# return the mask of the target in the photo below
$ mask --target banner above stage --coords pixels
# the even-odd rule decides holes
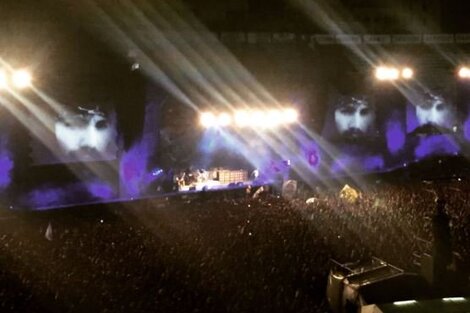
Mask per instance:
[[[216,35],[222,42],[229,44],[241,43],[256,44],[289,44],[304,43],[322,46],[329,45],[387,45],[391,44],[406,45],[429,44],[466,44],[470,43],[470,34],[463,33],[455,34],[438,33],[434,34],[312,34],[285,32],[223,32]]]

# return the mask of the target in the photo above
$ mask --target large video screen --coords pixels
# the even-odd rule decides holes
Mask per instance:
[[[344,140],[352,141],[369,137],[374,135],[376,116],[376,111],[374,105],[366,95],[356,95],[354,96],[340,96],[334,104],[334,123],[336,134],[336,139],[340,138]]]
[[[73,107],[58,113],[52,114],[47,127],[48,131],[46,136],[33,141],[32,147],[34,164],[44,164],[74,162],[101,161],[112,160],[116,159],[119,148],[118,139],[118,131],[116,114],[113,109],[108,109],[104,106],[94,105],[85,105]]]
[[[414,159],[419,160],[425,157],[443,155],[458,155],[461,151],[462,126],[462,117],[460,113],[462,110],[458,108],[454,95],[450,90],[436,88],[438,89],[425,90],[420,91],[413,95],[407,105],[407,136],[412,152]]]
[[[378,170],[383,167],[384,159],[382,155],[384,151],[383,146],[384,142],[383,133],[381,129],[382,112],[378,109],[376,99],[374,95],[370,93],[356,93],[344,94],[336,93],[331,96],[327,115],[324,123],[323,136],[331,145],[327,152],[329,163],[327,171],[333,174],[340,174],[351,171],[360,172]]]
[[[326,174],[337,175],[347,175],[355,173],[364,173],[385,171],[435,156],[457,155],[462,152],[465,132],[464,115],[465,108],[460,108],[461,104],[457,102],[451,88],[434,88],[415,88],[412,92],[399,90],[392,91],[378,89],[364,92],[341,93],[337,92],[331,94],[321,136],[332,146],[322,148],[322,152]]]
[[[412,107],[407,110],[407,128],[409,133],[428,133],[433,130],[440,133],[453,132],[459,127],[456,104],[454,103],[452,95],[444,93],[438,90],[434,91],[423,91],[412,97],[409,105]]]

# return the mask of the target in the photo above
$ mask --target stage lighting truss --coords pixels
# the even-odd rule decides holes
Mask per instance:
[[[219,113],[205,112],[200,115],[200,123],[204,128],[223,127],[251,128],[264,129],[271,129],[288,125],[297,122],[298,118],[298,112],[294,109],[289,108],[285,109],[257,110],[245,110],[237,111],[231,114],[225,112]]]
[[[409,67],[405,67],[401,68],[389,66],[380,66],[375,69],[375,76],[377,80],[382,81],[394,81],[402,79],[403,80],[409,80],[413,78],[414,77],[414,73],[413,69]]]
[[[32,83],[32,77],[29,71],[22,69],[18,70],[8,71],[4,69],[0,69],[0,89],[7,89],[12,87],[18,89],[24,89],[30,87]]]

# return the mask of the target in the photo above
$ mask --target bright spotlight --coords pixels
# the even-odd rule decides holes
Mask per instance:
[[[296,110],[292,109],[286,109],[284,112],[285,116],[284,118],[286,123],[293,123],[297,121],[298,117],[298,112]]]
[[[445,298],[442,298],[443,301],[448,302],[461,302],[466,301],[466,298],[462,297],[449,297]],[[460,177],[459,180],[460,182]]]
[[[203,127],[208,128],[214,126],[216,123],[216,118],[213,113],[207,112],[206,113],[202,113],[200,117],[200,122]]]
[[[412,69],[410,68],[403,68],[401,74],[402,78],[407,79],[411,79],[414,75],[414,73]]]
[[[379,67],[378,67],[375,72],[375,75],[377,79],[382,81],[389,80],[396,80],[399,78],[399,74],[400,74],[398,69],[390,67],[386,67],[383,66]]]
[[[270,110],[272,111],[268,111],[266,115],[265,127],[275,127],[282,123],[282,121],[283,117],[281,112],[277,110]]]
[[[29,87],[31,84],[32,79],[31,75],[28,71],[24,70],[18,70],[14,72],[12,76],[12,80],[15,87],[22,89],[23,88]]]
[[[252,127],[262,125],[265,120],[265,116],[264,112],[260,111],[252,111],[250,115],[249,120]]]
[[[231,124],[232,120],[231,116],[230,115],[226,113],[223,113],[219,115],[218,120],[218,124],[222,126],[227,126]]]
[[[388,68],[382,67],[376,68],[375,75],[378,80],[386,80],[388,76]]]
[[[411,305],[417,303],[417,301],[415,300],[406,300],[404,301],[397,301],[393,302],[394,305],[401,306]]]
[[[5,71],[1,70],[0,71],[0,89],[6,89],[8,86],[8,79],[6,74]]]
[[[467,67],[461,67],[458,72],[459,77],[463,79],[466,79],[470,78],[470,69]]]
[[[248,124],[249,126],[249,116],[247,112],[245,111],[239,111],[235,113],[235,124],[239,127],[246,127]]]
[[[390,68],[389,71],[389,79],[391,80],[395,80],[399,78],[399,73],[398,69],[392,68]]]

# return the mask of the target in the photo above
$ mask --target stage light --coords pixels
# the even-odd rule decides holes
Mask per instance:
[[[385,80],[387,79],[387,75],[388,71],[387,68],[383,67],[376,68],[375,75],[378,80]]]
[[[414,75],[414,73],[412,69],[410,68],[403,68],[401,74],[402,78],[407,79],[411,79]]]
[[[248,124],[249,126],[249,116],[247,112],[245,111],[239,111],[235,113],[235,124],[239,127],[246,127]]]
[[[140,64],[136,62],[132,64],[131,67],[131,71],[135,71],[139,69],[140,68]]]
[[[461,67],[458,72],[458,76],[463,79],[467,79],[470,78],[470,69],[467,67]]]
[[[377,79],[382,81],[389,80],[397,80],[399,77],[399,70],[395,68],[381,66],[377,68],[375,72],[375,75]]]
[[[285,122],[288,123],[292,123],[297,121],[298,117],[298,112],[296,110],[292,109],[286,109],[284,112],[285,116],[284,117]]]
[[[1,70],[0,71],[0,89],[6,89],[8,86],[8,79],[6,74],[5,71]]]
[[[232,119],[230,115],[226,113],[223,113],[218,116],[218,125],[223,126],[227,126],[231,124],[232,120]]]
[[[252,112],[251,112],[249,120],[250,122],[250,126],[254,127],[255,126],[264,126],[264,124],[265,114],[261,111],[254,111]]]
[[[200,117],[200,122],[203,127],[208,128],[214,126],[216,123],[216,118],[213,113],[207,112],[206,113],[202,113]]]
[[[389,68],[389,79],[391,80],[395,80],[399,78],[399,73],[398,69],[391,68],[390,70]]]
[[[417,303],[417,301],[415,300],[406,300],[404,301],[396,301],[392,303],[395,305],[400,306],[409,305]]]
[[[298,120],[298,113],[295,109],[289,108],[280,110],[273,109],[265,111],[266,110],[251,110],[247,111],[243,110],[230,113],[226,112],[222,112],[216,115],[210,112],[205,112],[200,115],[200,124],[206,128],[217,126],[224,127],[234,125],[238,127],[245,127],[274,128],[286,124],[293,123]]]
[[[448,302],[460,302],[467,301],[466,298],[462,297],[445,297],[447,298],[442,298],[443,301]],[[460,182],[460,177],[459,180]]]
[[[32,79],[31,75],[28,71],[24,70],[18,70],[13,73],[12,77],[12,81],[15,87],[22,89],[30,86],[31,84]]]
[[[266,120],[265,127],[275,127],[282,123],[283,121],[283,117],[281,112],[277,110],[270,110],[272,111],[268,111],[266,115]]]

